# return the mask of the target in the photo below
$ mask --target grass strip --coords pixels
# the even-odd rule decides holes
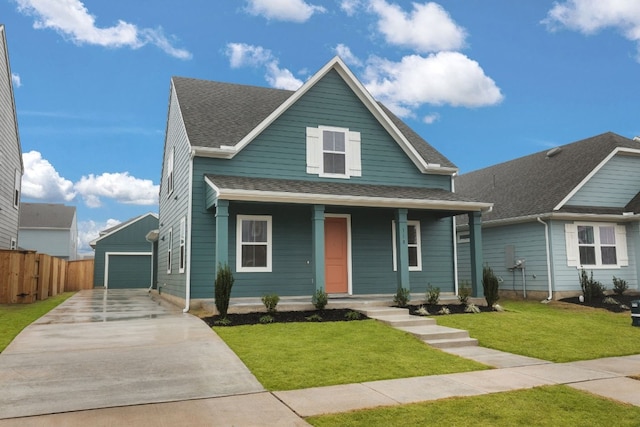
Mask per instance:
[[[303,323],[290,323],[213,328],[249,368],[267,390],[287,390],[397,378],[442,374],[487,369],[484,365],[448,354],[428,346],[409,334],[372,320],[349,322]]]
[[[631,318],[629,313],[613,313],[605,310],[559,302],[545,304],[535,301],[499,301],[507,311],[500,313],[490,313],[444,316],[437,316],[438,325],[468,330],[471,337],[477,338],[481,346],[555,362],[566,362],[635,354],[640,353],[640,328],[631,326]]]
[[[639,425],[640,415],[640,408],[603,398],[562,385],[467,397],[461,397],[408,405],[380,408],[307,418],[307,422],[314,426],[324,427],[420,425],[464,426],[490,426],[494,427],[507,426],[601,426],[614,424],[619,427]]]
[[[2,352],[17,335],[27,326],[75,294],[75,292],[66,292],[41,301],[37,301],[30,304],[0,304],[0,352]]]

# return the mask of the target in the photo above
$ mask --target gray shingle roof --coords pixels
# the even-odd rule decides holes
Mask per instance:
[[[62,204],[30,203],[21,203],[20,208],[19,228],[45,228],[68,229],[72,226],[76,211],[76,208],[72,206],[66,206]]]
[[[341,182],[326,182],[278,179],[256,178],[207,174],[207,178],[222,190],[243,190],[247,191],[304,194],[316,195],[341,196],[387,199],[396,199],[401,203],[408,200],[424,202],[447,202],[480,203],[476,199],[459,195],[446,190],[429,188],[359,184]]]
[[[483,220],[488,221],[549,213],[601,162],[617,147],[623,147],[640,149],[640,143],[608,131],[603,134],[561,146],[554,155],[548,156],[550,149],[496,165],[461,175],[456,180],[456,193],[495,203],[493,211],[483,215]]]
[[[219,148],[223,145],[234,146],[240,141],[291,96],[296,92],[292,91],[211,81],[180,77],[173,77],[172,80],[180,107],[190,143],[195,147]],[[379,103],[391,120],[421,156],[429,163],[437,163],[444,167],[456,168],[455,165],[435,149],[388,109]]]

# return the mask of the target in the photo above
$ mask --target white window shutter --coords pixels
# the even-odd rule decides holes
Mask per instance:
[[[615,228],[616,250],[616,254],[618,259],[618,264],[621,266],[628,266],[629,264],[626,235],[626,227],[621,225],[616,225]]]
[[[320,174],[320,163],[322,151],[321,140],[321,130],[317,128],[307,127],[306,130],[306,148],[307,174]]]
[[[350,131],[348,133],[348,145],[349,176],[362,176],[361,157],[361,141],[360,132]]]
[[[579,252],[578,245],[577,228],[575,224],[565,224],[565,237],[567,257],[567,266],[579,267]]]

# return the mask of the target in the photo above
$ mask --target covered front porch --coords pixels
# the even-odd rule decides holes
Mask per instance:
[[[482,297],[481,214],[492,205],[458,197],[455,193],[439,189],[288,180],[206,175],[206,207],[213,215],[215,234],[215,266],[229,264],[237,281],[231,298],[258,298],[268,292],[308,302],[316,291],[327,292],[335,306],[340,298],[347,298],[346,303],[353,304],[353,298],[375,296],[372,301],[388,304],[398,290],[404,289],[423,297],[428,284],[440,287],[443,295],[455,296],[458,290],[455,250],[454,215],[465,214],[469,215],[471,248],[473,261],[472,296]]]

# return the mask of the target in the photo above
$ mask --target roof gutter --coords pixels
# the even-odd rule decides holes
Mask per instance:
[[[549,230],[549,225],[540,218],[542,217],[538,217],[535,219],[545,227],[545,247],[547,268],[548,288],[548,294],[547,301],[551,300],[553,296],[552,288],[551,267],[550,253]]]

